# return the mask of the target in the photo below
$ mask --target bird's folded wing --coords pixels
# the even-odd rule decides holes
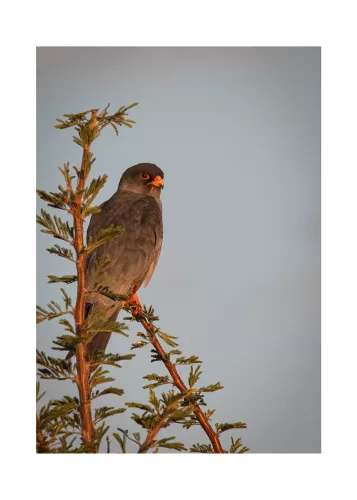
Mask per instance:
[[[101,206],[101,212],[93,214],[88,228],[87,239],[95,239],[101,229],[105,229],[111,225],[123,227],[123,232],[106,241],[89,255],[87,261],[87,289],[92,289],[95,283],[106,286],[115,293],[127,295],[134,286],[140,286],[143,282],[148,283],[156,266],[161,250],[163,234],[161,207],[154,198],[133,193],[117,193]]]

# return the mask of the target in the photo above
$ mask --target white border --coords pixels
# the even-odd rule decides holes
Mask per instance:
[[[2,289],[7,303],[2,312],[3,360],[2,400],[3,432],[5,439],[3,471],[7,488],[15,499],[23,494],[45,497],[51,487],[51,498],[88,494],[88,498],[123,495],[163,498],[197,494],[211,497],[227,495],[239,498],[323,498],[328,495],[338,498],[351,498],[356,489],[352,479],[355,467],[356,377],[356,266],[357,256],[356,233],[356,95],[355,16],[352,11],[352,2],[275,1],[227,2],[191,1],[169,2],[159,1],[122,3],[118,2],[64,2],[52,6],[47,2],[15,2],[4,26],[2,48],[2,140],[6,155],[2,157],[2,244]],[[323,255],[323,338],[323,451],[321,455],[252,455],[234,456],[168,455],[140,458],[135,456],[34,456],[34,381],[33,373],[34,353],[35,241],[35,50],[35,45],[151,45],[322,46],[323,151]],[[87,486],[78,478],[84,474],[89,476]]]

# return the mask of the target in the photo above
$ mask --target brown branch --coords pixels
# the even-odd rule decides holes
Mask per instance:
[[[77,368],[77,373],[76,382],[78,387],[80,399],[80,411],[82,423],[82,436],[85,443],[92,441],[94,434],[94,428],[91,409],[89,377],[90,371],[90,364],[86,354],[86,342],[88,334],[86,331],[82,331],[82,325],[85,319],[86,283],[86,254],[83,250],[84,246],[83,223],[83,218],[81,212],[81,207],[83,199],[83,190],[85,186],[87,165],[90,160],[90,142],[84,146],[82,158],[81,168],[79,172],[77,183],[77,192],[72,209],[75,233],[74,242],[77,258],[76,263],[78,280],[76,306],[75,312],[76,326],[76,334],[82,337],[84,342],[77,344],[76,348]],[[88,125],[91,129],[95,127],[97,120],[98,110],[92,110],[92,115]]]
[[[150,449],[153,442],[162,427],[164,427],[166,423],[165,418],[162,418],[156,425],[154,428],[148,431],[145,441],[142,443],[138,451],[138,453],[142,454],[147,452]]]
[[[147,322],[143,317],[137,316],[137,318],[148,333],[150,337],[150,341],[157,353],[163,361],[173,380],[174,385],[182,392],[187,391],[187,388],[177,371],[175,365],[168,360],[165,352],[156,336],[156,330],[152,322]],[[193,410],[203,430],[204,430],[211,442],[215,453],[225,453],[220,442],[218,434],[214,431],[205,415],[198,404],[194,404]]]

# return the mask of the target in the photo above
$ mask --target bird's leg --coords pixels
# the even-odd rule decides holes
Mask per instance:
[[[135,307],[132,308],[132,312],[134,315],[138,315],[142,313],[142,307],[140,301],[136,292],[135,292],[128,301],[128,305],[129,304]]]
[[[142,307],[140,301],[136,292],[138,288],[134,288],[131,297],[124,303],[124,307],[129,305],[132,306],[131,311],[134,316],[139,315],[142,313]]]

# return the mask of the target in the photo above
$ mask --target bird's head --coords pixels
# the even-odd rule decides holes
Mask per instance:
[[[119,186],[119,191],[130,191],[141,194],[153,196],[155,198],[160,198],[160,193],[164,186],[164,174],[162,170],[154,164],[150,163],[140,163],[127,169],[123,174],[120,181]]]

